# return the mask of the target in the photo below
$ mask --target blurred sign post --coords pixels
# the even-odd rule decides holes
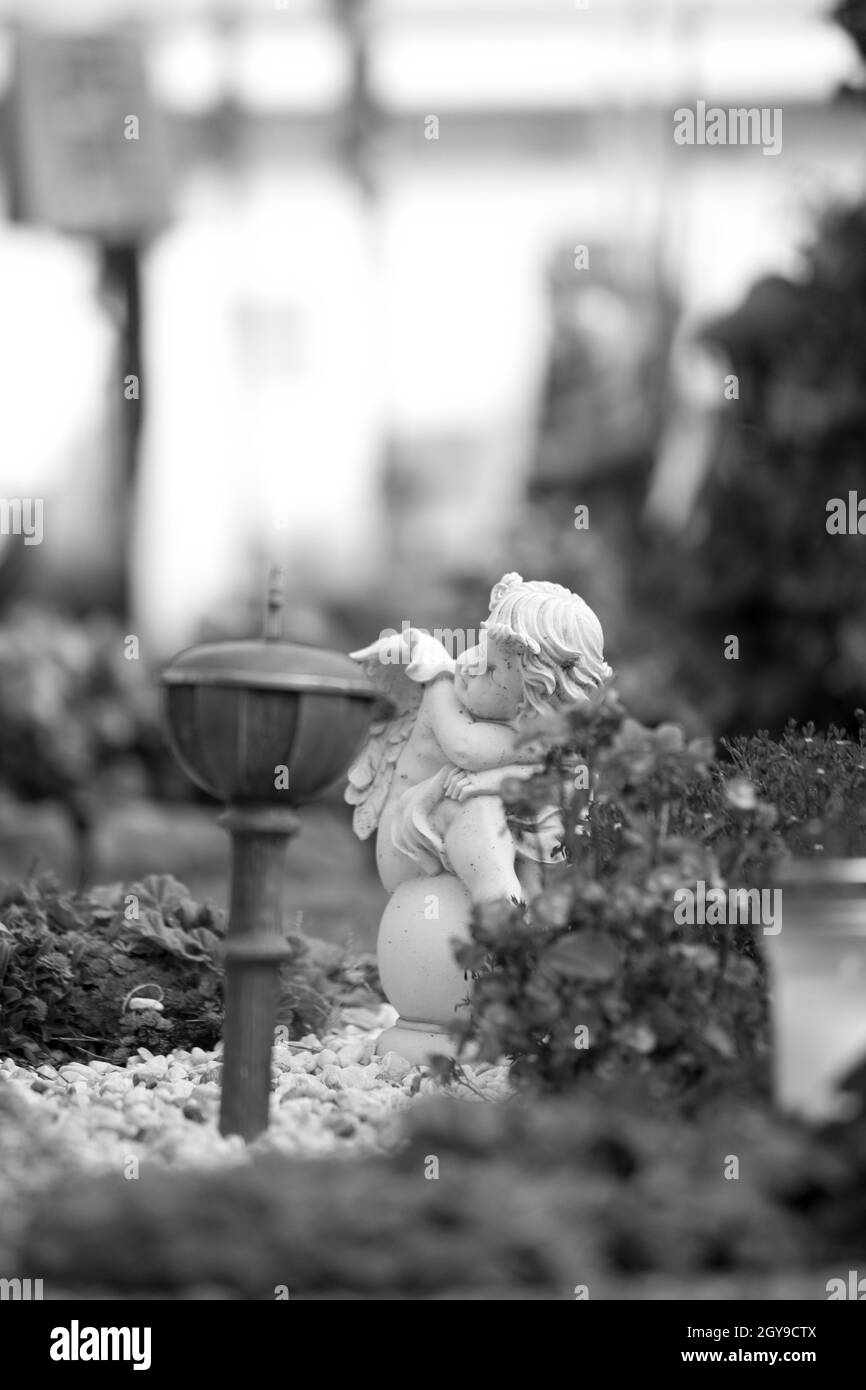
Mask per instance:
[[[117,386],[122,438],[121,561],[116,607],[128,610],[126,568],[129,505],[137,470],[138,444],[142,422],[140,268],[141,246],[166,225],[169,215],[169,167],[164,124],[148,90],[142,34],[133,28],[82,33],[20,32],[12,104],[12,210],[17,219],[94,239],[101,250],[104,289],[119,308],[120,370]]]

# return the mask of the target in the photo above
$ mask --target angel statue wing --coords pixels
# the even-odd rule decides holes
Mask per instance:
[[[349,654],[391,702],[392,710],[388,717],[372,723],[366,744],[349,769],[345,800],[354,807],[353,828],[359,839],[367,839],[376,829],[389,792],[397,762],[415,724],[423,693],[422,684],[444,671],[453,672],[455,663],[441,642],[423,629],[405,628],[401,633],[383,637],[367,647]]]

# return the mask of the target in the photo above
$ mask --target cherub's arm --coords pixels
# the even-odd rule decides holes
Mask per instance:
[[[543,770],[544,764],[536,762],[533,763],[516,763],[492,769],[470,772],[458,767],[451,773],[445,783],[444,791],[446,796],[453,800],[464,801],[479,795],[499,795],[505,780],[527,780]]]
[[[431,682],[425,689],[424,706],[433,734],[447,759],[458,767],[472,772],[504,766],[516,760],[518,735],[508,724],[474,720],[458,702],[454,690],[453,678],[441,677]]]

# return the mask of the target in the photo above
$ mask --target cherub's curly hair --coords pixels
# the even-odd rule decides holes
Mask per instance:
[[[488,635],[506,648],[519,651],[524,677],[524,712],[549,713],[562,705],[585,700],[611,677],[612,671],[603,658],[603,632],[597,616],[584,600],[561,585],[545,581],[524,581],[521,575],[513,572],[504,576],[491,590],[489,618],[482,624]]]

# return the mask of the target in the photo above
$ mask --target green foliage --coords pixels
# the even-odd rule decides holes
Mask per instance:
[[[125,658],[125,633],[115,621],[101,614],[78,621],[31,604],[21,604],[4,613],[0,631],[0,790],[19,801],[54,801],[65,810],[75,838],[78,877],[83,882],[93,879],[93,827],[113,802],[142,794],[189,795],[189,788],[172,759],[160,727],[156,686],[142,660]]]
[[[511,1055],[515,1077],[532,1086],[560,1090],[595,1076],[609,1086],[644,1077],[656,1099],[692,1110],[724,1091],[763,1096],[768,1092],[768,1012],[764,971],[754,926],[743,922],[725,925],[679,925],[674,917],[675,893],[682,889],[770,886],[775,865],[787,854],[815,854],[844,844],[838,852],[865,853],[864,747],[833,728],[825,736],[791,727],[779,743],[762,734],[730,744],[727,763],[716,762],[706,740],[687,741],[675,724],[648,728],[626,715],[610,691],[586,711],[575,712],[543,775],[518,787],[513,809],[524,814],[555,799],[564,807],[570,864],[522,909],[496,904],[475,911],[471,941],[457,953],[462,966],[475,976],[469,1018],[459,1031],[464,1042],[471,1037],[485,1060]],[[574,791],[574,766],[583,761],[590,767],[592,791]]]
[[[223,971],[220,957],[225,915],[213,906],[193,902],[186,888],[170,876],[149,876],[140,883],[97,888],[87,895],[62,892],[49,877],[17,885],[0,885],[0,1052],[34,1062],[94,1054],[121,1063],[141,1045],[164,1053],[172,1048],[213,1047],[220,1035],[223,1016]],[[296,1037],[319,1030],[330,1020],[336,1001],[367,1004],[378,983],[374,963],[367,958],[352,962],[340,948],[297,935],[287,935],[290,957],[282,971],[278,1019]],[[140,1008],[146,998],[155,998],[163,1009]]]
[[[222,925],[213,909],[193,903],[183,887],[170,878],[150,877],[140,884],[95,890],[89,898],[63,892],[48,878],[3,887],[0,902],[0,1051],[33,1061],[90,1053],[121,1061],[137,1047],[212,1046],[220,1033],[221,985],[217,956]],[[129,1008],[130,997],[157,997],[164,1010],[134,1011]]]
[[[845,1270],[864,1245],[864,1130],[816,1136],[752,1107],[722,1107],[698,1125],[652,1111],[645,1098],[620,1091],[616,1096],[586,1093],[577,1106],[568,1098],[496,1106],[445,1099],[420,1104],[407,1118],[405,1141],[393,1156],[305,1161],[268,1153],[265,1140],[243,1165],[180,1172],[151,1167],[146,1182],[126,1182],[121,1175],[63,1174],[19,1219],[8,1272],[40,1270],[48,1289],[81,1295],[221,1297],[273,1300],[280,1286],[296,1298],[574,1298],[575,1284],[588,1285],[591,1299],[647,1296],[642,1280],[652,1274],[656,1297],[692,1297],[710,1281],[737,1278],[715,1297],[738,1297],[751,1279],[756,1297],[770,1297],[769,1284],[784,1276],[800,1297],[825,1298],[825,1268]],[[740,1157],[740,1178],[724,1179],[725,1155]],[[439,1158],[438,1179],[423,1178],[429,1155]]]
[[[819,732],[812,723],[799,728],[792,719],[780,740],[771,739],[765,730],[754,736],[725,741],[724,748],[733,765],[777,811],[777,847],[800,858],[822,852],[829,856],[854,857],[866,855],[866,714],[860,708],[855,712],[858,728],[856,740],[836,725]]]
[[[34,606],[22,605],[5,615],[0,631],[0,780],[23,799],[65,798],[94,785],[99,775],[133,753],[143,737],[149,737],[156,726],[156,704],[153,691],[141,674],[141,661],[124,659],[124,633],[109,618],[97,617],[77,623]]]

